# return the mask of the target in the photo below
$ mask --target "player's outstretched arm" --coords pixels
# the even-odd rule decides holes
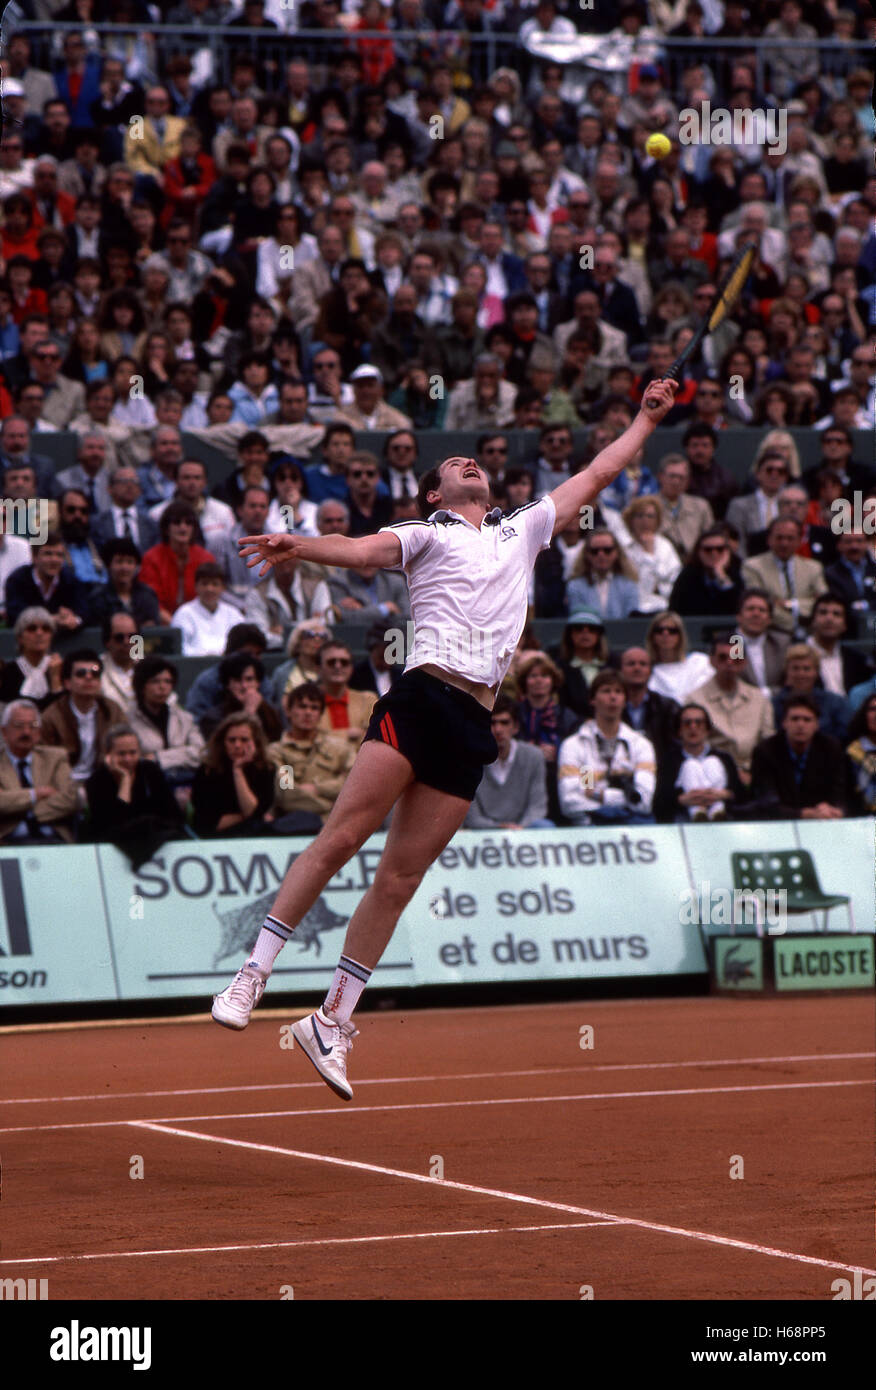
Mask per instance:
[[[601,491],[620,474],[633,459],[659,422],[672,409],[677,384],[673,379],[652,381],[644,392],[640,411],[626,431],[598,454],[588,467],[559,486],[550,495],[555,505],[557,516],[553,535],[572,525],[580,515],[581,507],[594,501]]]
[[[401,542],[394,534],[386,532],[355,538],[338,535],[319,537],[302,537],[285,533],[245,537],[238,541],[240,556],[246,560],[250,569],[260,564],[259,577],[267,575],[271,569],[281,566],[292,560],[303,560],[334,567],[390,567],[399,565],[402,558]]]

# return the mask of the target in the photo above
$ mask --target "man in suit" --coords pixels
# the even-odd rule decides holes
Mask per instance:
[[[385,695],[400,675],[403,668],[398,664],[389,664],[386,659],[386,651],[394,639],[385,635],[390,626],[386,619],[382,619],[369,630],[365,638],[366,657],[354,667],[350,683],[351,689],[372,692],[379,697]]]
[[[675,726],[679,708],[675,701],[648,689],[652,671],[651,659],[644,648],[630,647],[621,654],[620,673],[627,695],[621,718],[623,722],[646,736],[654,747],[659,767],[675,740]]]
[[[43,738],[46,743],[66,750],[74,783],[84,784],[99,764],[105,733],[114,724],[124,722],[124,710],[114,701],[101,694],[102,663],[98,654],[90,648],[78,648],[65,654],[62,665],[62,682],[65,692],[45,710],[42,722]]]
[[[318,235],[319,256],[294,270],[291,309],[291,317],[300,333],[303,329],[312,330],[319,315],[322,301],[337,284],[341,264],[345,256],[344,236],[340,229],[332,225],[325,225]]]
[[[503,250],[503,229],[500,223],[486,219],[481,228],[480,249],[475,259],[483,265],[487,276],[486,293],[494,295],[505,301],[511,294],[526,290],[526,275],[523,261],[519,257]]]
[[[550,288],[553,272],[553,268],[550,256],[545,252],[537,251],[529,254],[525,259],[526,289],[535,299],[538,312],[537,331],[551,336],[558,326],[566,321],[568,314],[568,299]]]
[[[27,421],[21,415],[10,415],[5,418],[0,426],[0,467],[5,471],[12,468],[28,467],[33,469],[37,487],[41,496],[53,498],[56,494],[55,467],[52,459],[46,455],[31,453],[31,432]]]
[[[749,552],[749,546],[752,536],[760,532],[765,532],[771,521],[778,516],[778,497],[783,486],[788,482],[790,475],[789,465],[780,451],[767,451],[760,458],[755,473],[757,486],[754,492],[734,498],[729,504],[726,515],[727,522],[736,527],[740,534],[740,558],[745,559]]]
[[[133,466],[120,465],[113,474],[108,485],[110,505],[96,514],[91,523],[91,536],[99,550],[110,540],[128,536],[142,553],[159,542],[159,526],[139,504],[142,492],[137,471]]]
[[[625,334],[630,345],[634,345],[643,340],[641,315],[635,295],[631,287],[618,278],[618,258],[615,250],[607,246],[599,246],[595,253],[591,284],[599,296],[601,307],[601,319]]]
[[[710,503],[705,499],[691,495],[687,490],[690,483],[690,466],[683,454],[670,453],[660,460],[657,471],[659,489],[658,494],[663,510],[663,520],[659,532],[671,541],[685,564],[693,557],[699,537],[715,522]]]
[[[765,589],[774,601],[773,626],[790,635],[799,633],[811,613],[815,598],[827,589],[823,566],[817,561],[800,558],[796,553],[802,536],[802,529],[799,523],[789,518],[778,518],[769,524],[767,532],[768,553],[745,561],[742,573],[745,586]]]
[[[135,120],[125,133],[124,148],[124,162],[136,175],[154,180],[159,186],[163,183],[165,166],[180,155],[182,133],[186,124],[185,118],[170,114],[170,98],[166,88],[161,85],[147,88],[145,102],[146,113],[141,125]]]
[[[834,592],[828,592],[815,599],[808,627],[808,644],[815,650],[820,662],[819,674],[824,688],[846,698],[854,687],[867,680],[872,672],[872,665],[862,653],[851,647],[840,645],[849,628],[849,613],[843,600]]]
[[[56,478],[57,486],[61,491],[74,488],[84,492],[92,515],[105,511],[111,504],[109,485],[110,474],[106,461],[108,444],[104,437],[97,433],[84,433],[79,438],[77,452],[77,463],[72,467],[61,471]]]
[[[572,334],[582,330],[585,334],[590,327],[597,329],[598,347],[592,362],[595,367],[607,370],[610,366],[627,363],[627,339],[625,333],[614,327],[602,317],[600,298],[594,288],[584,288],[574,294],[573,307],[575,317],[557,326],[553,333],[554,346],[562,356],[565,352],[567,343]]]
[[[72,781],[70,765],[65,750],[40,745],[40,714],[32,700],[11,700],[5,708],[2,719],[2,730],[5,746],[0,754],[0,840],[8,845],[74,842],[73,819],[76,807],[76,792]]]
[[[745,590],[741,596],[737,618],[737,634],[742,637],[742,660],[737,674],[744,683],[758,687],[763,693],[774,692],[782,685],[785,654],[790,638],[772,628],[773,600],[764,589],[751,588]]]
[[[786,703],[781,731],[759,743],[754,750],[752,762],[752,802],[747,809],[748,814],[770,819],[796,819],[839,820],[846,815],[849,796],[846,768],[842,747],[838,741],[818,731],[818,713],[813,701],[808,696],[793,696]]]
[[[53,340],[45,339],[37,342],[31,352],[29,360],[30,376],[42,386],[45,394],[42,417],[61,431],[67,429],[71,421],[85,410],[85,389],[83,384],[61,375],[62,352]]]
[[[837,545],[839,559],[825,570],[825,582],[830,591],[838,595],[848,607],[857,613],[873,612],[876,608],[876,564],[871,547],[871,538],[863,531],[853,531],[840,535]]]
[[[730,754],[736,764],[741,780],[747,785],[750,779],[749,772],[753,750],[760,741],[773,733],[775,728],[772,703],[768,696],[740,680],[738,659],[729,632],[718,632],[712,638],[709,654],[714,676],[691,693],[690,700],[706,709],[713,724],[709,741],[715,748]]]

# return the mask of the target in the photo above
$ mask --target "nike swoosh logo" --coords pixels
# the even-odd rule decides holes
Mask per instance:
[[[315,1022],[312,1022],[312,1031],[322,1055],[326,1056],[330,1055],[332,1048],[323,1046]]]

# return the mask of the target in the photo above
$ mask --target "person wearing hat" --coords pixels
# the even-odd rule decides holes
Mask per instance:
[[[400,411],[388,405],[384,399],[384,385],[382,373],[375,365],[361,364],[351,373],[349,379],[354,395],[354,403],[338,410],[335,415],[335,420],[349,424],[355,431],[391,431],[411,428],[411,420]]]
[[[564,676],[563,694],[564,702],[582,719],[590,713],[589,687],[596,675],[608,664],[609,650],[603,619],[591,609],[578,608],[570,614],[557,650],[551,652]]]
[[[6,46],[5,67],[7,75],[3,83],[3,97],[5,101],[10,85],[14,82],[21,87],[25,100],[25,117],[40,120],[45,103],[56,96],[55,84],[50,74],[31,65],[31,45],[28,36],[22,33],[11,33]]]

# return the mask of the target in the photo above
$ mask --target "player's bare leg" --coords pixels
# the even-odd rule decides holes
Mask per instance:
[[[382,825],[390,810],[413,778],[412,766],[398,750],[377,741],[369,741],[362,746],[323,829],[289,868],[254,948],[253,959],[248,959],[229,986],[214,998],[212,1014],[215,1021],[238,1031],[246,1026],[252,1011],[263,994],[273,960],[327,884],[361,846]]]
[[[406,788],[397,805],[384,848],[372,882],[350,921],[340,962],[323,1008],[292,1026],[292,1035],[327,1084],[344,1100],[352,1099],[353,1092],[346,1076],[347,1056],[357,1032],[351,1020],[352,1011],[393,933],[399,917],[418,888],[426,872],[461,825],[470,804],[466,799],[443,793],[417,782]]]

